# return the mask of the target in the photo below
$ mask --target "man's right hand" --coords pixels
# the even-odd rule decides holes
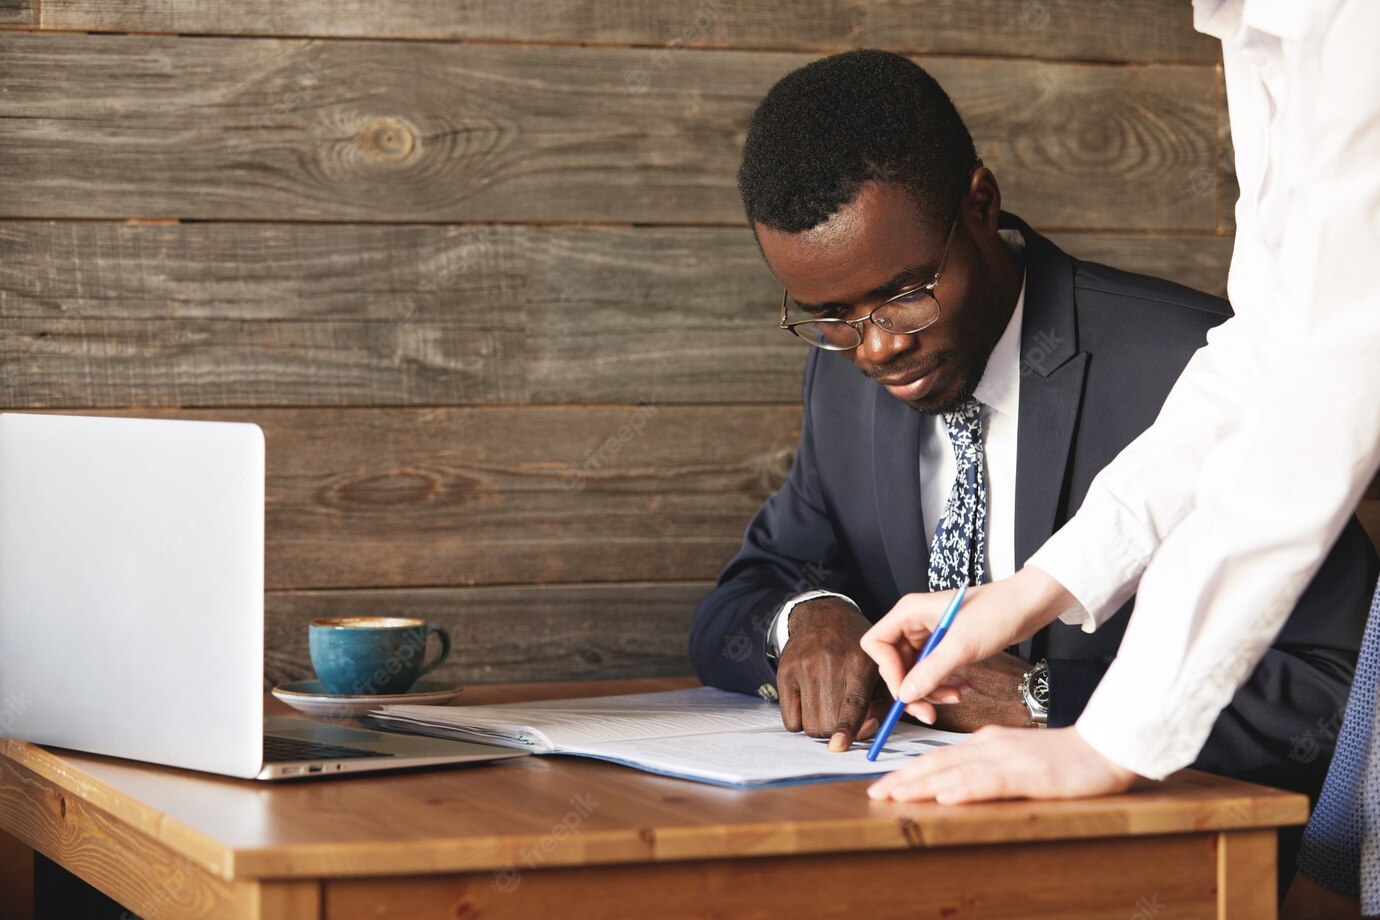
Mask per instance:
[[[851,605],[836,598],[824,597],[798,604],[790,613],[789,638],[778,662],[777,687],[783,724],[789,731],[830,738],[830,751],[848,750],[857,739],[874,735],[893,700],[880,680],[877,665],[860,647],[860,638],[873,625]],[[944,688],[936,692],[941,701],[957,702],[958,689]]]

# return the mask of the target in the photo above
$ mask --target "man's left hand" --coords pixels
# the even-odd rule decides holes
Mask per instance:
[[[1018,657],[1003,652],[958,670],[954,676],[968,684],[957,704],[937,707],[935,728],[954,732],[971,733],[990,725],[1029,729],[1034,726],[1019,689],[1022,677],[1032,666]]]
[[[918,756],[910,765],[887,775],[869,787],[868,794],[873,799],[910,802],[933,800],[944,805],[1013,798],[1054,799],[1102,795],[1126,791],[1138,776],[1102,756],[1083,740],[1074,727],[1033,731],[995,727],[980,729],[965,741]]]

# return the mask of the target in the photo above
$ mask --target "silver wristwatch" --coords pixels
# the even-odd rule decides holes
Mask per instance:
[[[1019,688],[1032,722],[1039,727],[1046,727],[1048,722],[1050,692],[1047,662],[1043,659],[1023,675]]]

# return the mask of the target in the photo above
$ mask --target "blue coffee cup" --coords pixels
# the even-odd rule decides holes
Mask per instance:
[[[449,634],[443,627],[416,618],[396,617],[329,617],[314,619],[309,626],[309,644],[310,656],[320,682],[328,693],[344,695],[373,695],[405,693],[419,677],[438,667],[449,656],[451,645]],[[439,654],[429,662],[425,662],[429,637],[434,633],[440,641]]]

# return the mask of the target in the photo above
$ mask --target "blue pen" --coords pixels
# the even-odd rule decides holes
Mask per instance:
[[[958,589],[941,618],[936,628],[924,646],[918,659],[917,664],[930,654],[946,633],[957,613],[966,593],[967,585],[965,584]],[[868,761],[875,761],[882,750],[905,708],[906,704],[898,698],[893,704],[884,721],[880,727],[866,756]]]

